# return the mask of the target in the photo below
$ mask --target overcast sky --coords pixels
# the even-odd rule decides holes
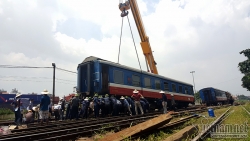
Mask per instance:
[[[238,68],[238,63],[247,59],[238,53],[250,46],[250,0],[153,0],[137,0],[142,17],[143,22],[153,51],[159,74],[165,76],[193,84],[192,74],[189,71],[195,71],[194,76],[196,90],[206,87],[215,87],[219,89],[231,92],[233,94],[241,94],[250,95],[248,91],[241,86],[241,81],[242,75]],[[73,71],[77,71],[77,65],[83,61],[87,56],[96,56],[110,61],[117,62],[121,22],[120,11],[118,8],[119,0],[45,0],[41,1],[31,0],[24,0],[20,1],[12,0],[0,0],[0,65],[10,65],[33,66],[50,67],[53,62],[56,63],[57,67]],[[43,89],[47,89],[52,93],[52,69],[26,69],[0,68],[0,87],[10,92],[12,88],[16,88],[23,93],[29,93],[33,92],[40,93]],[[124,25],[121,46],[120,63],[129,66],[140,69],[137,59],[127,19],[124,19]],[[71,93],[76,85],[77,75],[75,74],[56,70],[56,95],[62,96]],[[131,11],[129,17],[139,56],[143,71],[146,67],[145,61],[140,44],[140,39],[138,33]]]

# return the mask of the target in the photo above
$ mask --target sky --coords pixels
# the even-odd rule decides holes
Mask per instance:
[[[157,64],[157,68],[160,75],[193,84],[193,79],[191,71],[195,71],[194,76],[195,90],[197,91],[206,87],[213,87],[230,92],[235,95],[242,94],[250,96],[249,92],[241,86],[241,79],[244,75],[239,72],[238,63],[248,59],[238,52],[249,48],[250,42],[250,0],[153,0],[137,0],[139,8],[147,35],[149,38],[154,57]],[[52,67],[52,63],[55,63],[57,67],[75,72],[77,71],[77,67],[86,57],[94,56],[114,62],[118,62],[118,53],[122,20],[118,6],[119,1],[89,0],[45,0],[41,1],[35,0],[24,0],[20,1],[12,0],[0,0],[0,65],[32,66],[43,67]],[[4,89],[10,92],[13,88],[17,88],[21,93],[40,93],[45,89],[52,93],[52,88],[53,68],[38,68],[34,69],[20,68],[0,68],[0,89]],[[127,19],[125,17],[123,25],[123,31],[121,43],[120,64],[132,67],[139,69],[135,48]],[[63,71],[56,69],[56,85],[55,94],[60,97],[73,92],[73,87],[76,86],[77,74]],[[143,70],[146,70],[146,65],[140,44],[140,38],[131,11],[129,10],[129,18],[140,62]]]

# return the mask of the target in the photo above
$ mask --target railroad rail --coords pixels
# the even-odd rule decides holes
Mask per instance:
[[[241,106],[250,116],[250,113],[246,108],[241,105]]]
[[[150,113],[142,115],[133,116],[117,117],[109,117],[105,118],[82,120],[62,121],[56,121],[52,122],[51,121],[49,125],[43,125],[43,126],[36,124],[32,124],[28,127],[30,128],[22,129],[15,129],[11,131],[14,134],[4,135],[0,136],[0,141],[3,140],[28,140],[26,141],[33,140],[46,140],[75,139],[80,136],[90,136],[97,132],[101,130],[115,130],[119,131],[121,129],[126,128],[131,126],[131,123],[136,124],[143,122],[147,120],[155,117],[160,114],[162,114],[162,112],[153,112],[155,113]],[[203,107],[199,107],[199,109],[194,109],[177,112],[171,114],[173,117],[194,114],[198,112],[202,112],[207,110],[207,108]],[[182,122],[180,120],[180,124],[184,122],[184,120],[182,120]]]
[[[223,114],[214,121],[213,121],[211,125],[206,128],[194,138],[193,137],[192,141],[196,141],[203,140],[206,136],[207,134],[206,133],[208,132],[221,121],[226,117],[228,116],[228,113],[231,108],[230,106]]]
[[[80,135],[80,133],[83,135],[87,135],[92,134],[97,131],[101,128],[106,127],[112,129],[116,127],[120,127],[121,128],[124,126],[130,125],[133,120],[133,123],[139,123],[157,116],[158,115],[146,114],[145,115],[141,115],[128,117],[122,117],[106,119],[102,120],[98,120],[91,122],[82,122],[80,121],[72,124],[68,123],[65,123],[65,125],[60,125],[59,123],[57,127],[51,127],[55,125],[52,125],[44,126],[44,128],[40,129],[36,127],[34,131],[33,127],[26,129],[21,129],[13,130],[13,132],[16,132],[13,137],[13,134],[8,135],[4,135],[0,137],[0,141],[3,140],[32,140],[52,140],[59,139],[72,138],[72,135]]]

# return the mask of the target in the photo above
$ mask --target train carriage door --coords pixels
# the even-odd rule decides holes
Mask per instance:
[[[77,79],[77,90],[82,94],[87,94],[87,96],[90,92],[90,63],[86,63],[88,64],[79,65],[77,70],[78,74]]]
[[[211,92],[208,88],[207,90],[204,90],[204,97],[206,102],[210,104],[212,103],[212,97]]]
[[[109,80],[109,74],[108,76],[109,71],[109,67],[106,65],[102,65],[102,87],[101,92],[102,94],[106,94],[109,93],[109,86],[108,88],[109,84],[108,86]]]

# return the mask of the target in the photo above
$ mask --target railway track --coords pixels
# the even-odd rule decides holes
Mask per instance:
[[[142,115],[133,116],[119,117],[113,117],[94,119],[71,121],[56,121],[52,122],[51,121],[49,125],[43,125],[43,126],[36,124],[32,124],[28,127],[30,128],[22,129],[17,129],[11,130],[12,134],[0,136],[0,141],[3,140],[23,140],[27,141],[34,140],[64,140],[75,139],[80,136],[91,136],[97,132],[101,130],[118,130],[132,126],[131,125],[131,123],[136,124],[143,122],[147,120],[155,117],[160,114],[162,114],[162,112],[153,112],[155,113],[150,113]],[[203,107],[197,107],[200,109],[190,108],[190,110],[183,109],[183,111],[173,113],[172,115],[173,117],[177,116],[190,115],[194,114],[198,112],[202,112],[207,110],[207,108]],[[184,122],[184,119],[181,123],[180,121],[179,124]]]

